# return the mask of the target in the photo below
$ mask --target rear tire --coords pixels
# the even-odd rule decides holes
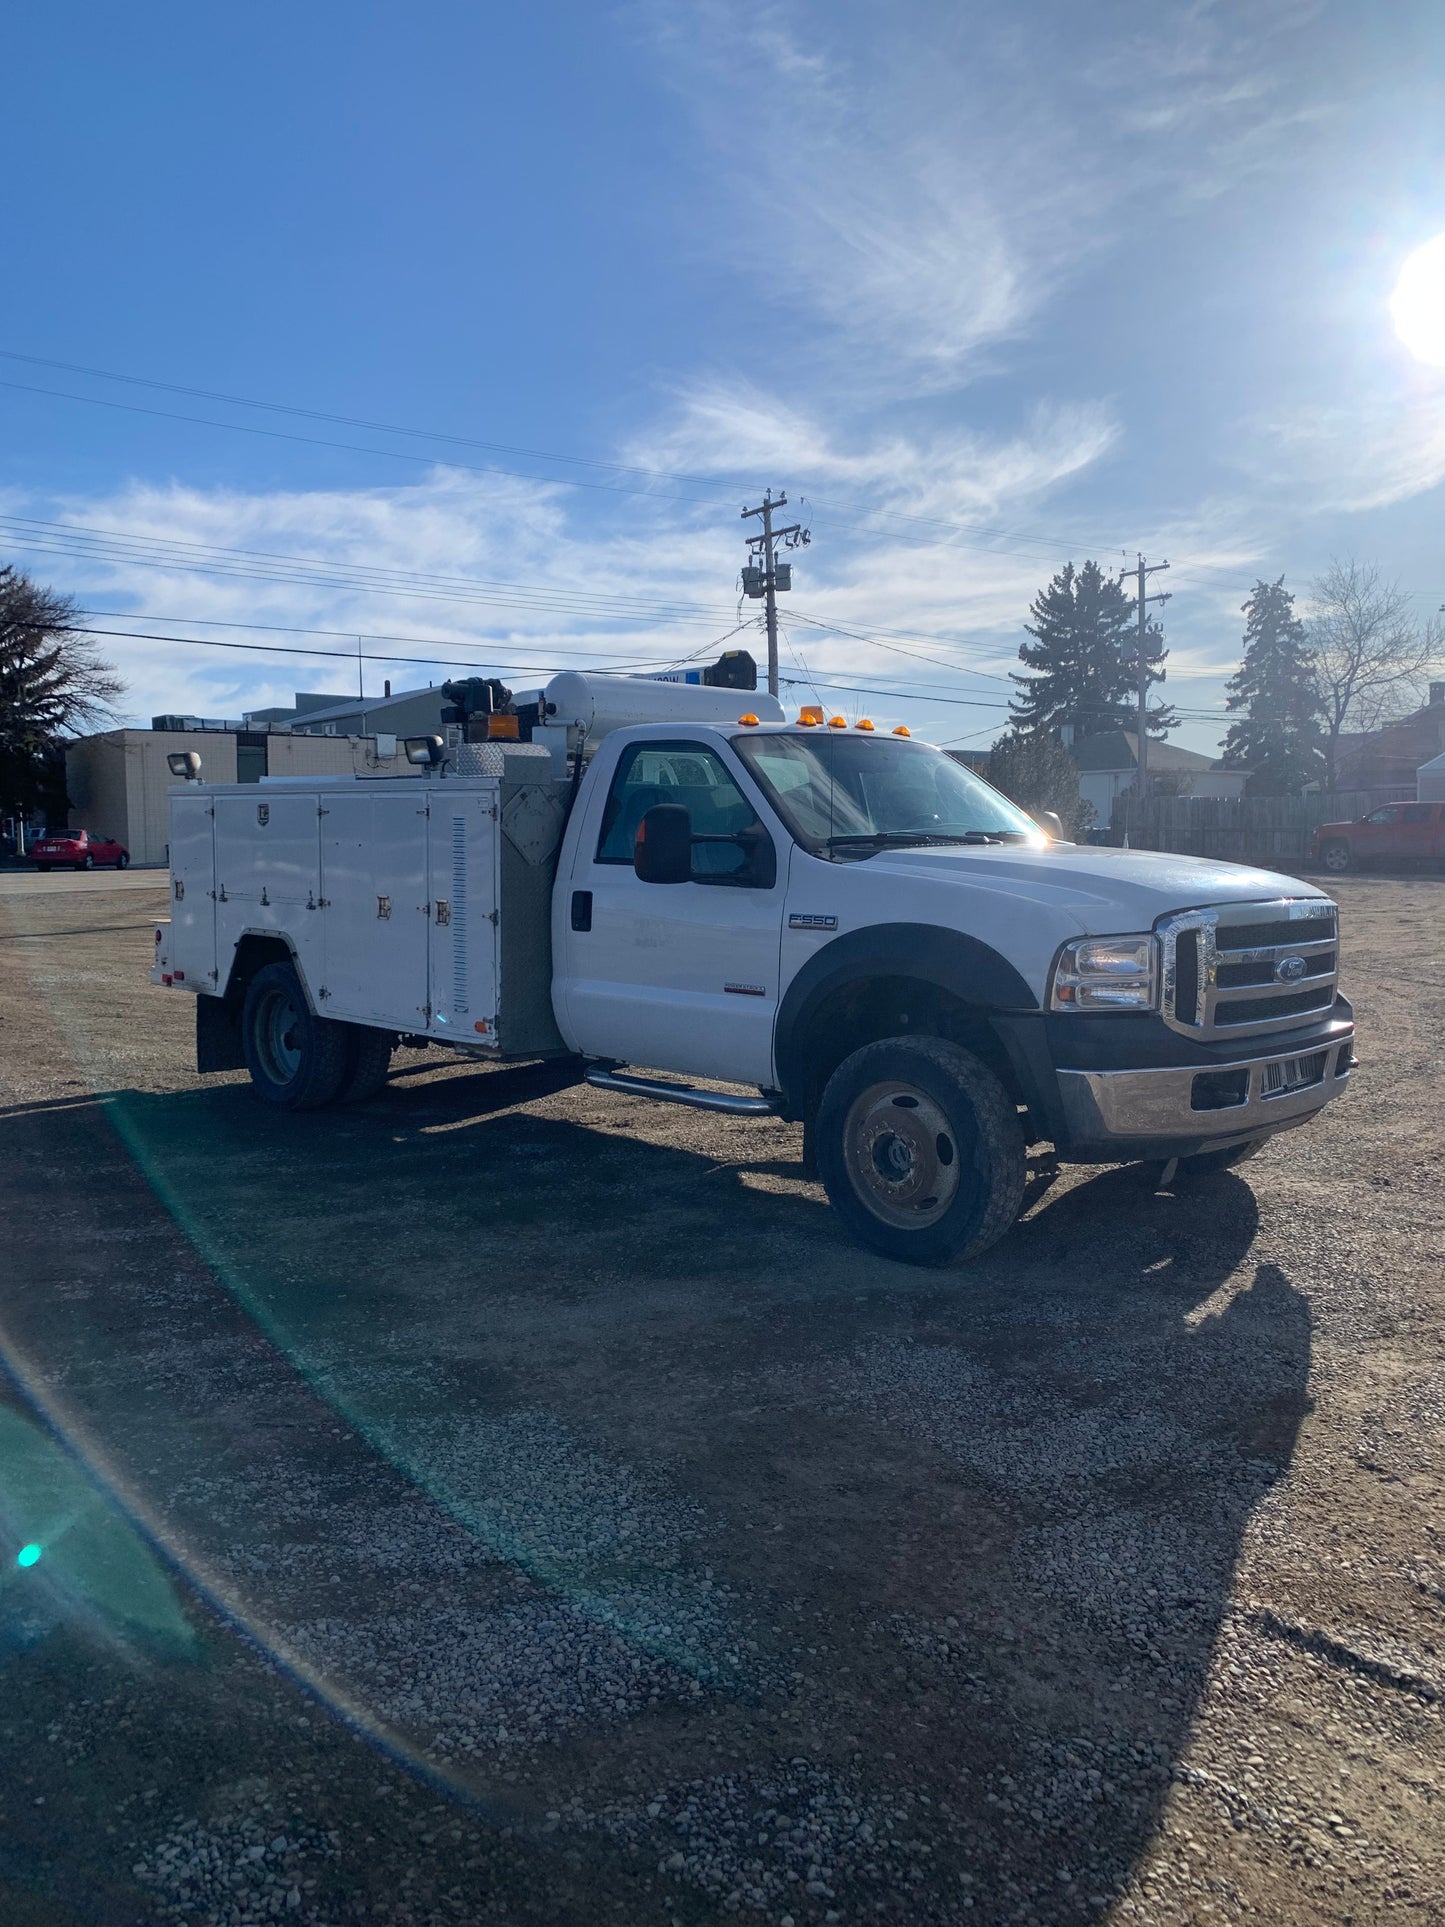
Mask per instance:
[[[1323,846],[1321,856],[1325,869],[1332,874],[1342,874],[1356,867],[1356,862],[1351,845],[1347,842],[1340,840],[1332,840]]]
[[[35,866],[40,874],[48,874],[52,866],[48,863],[39,863]]]
[[[259,1097],[278,1108],[295,1111],[319,1108],[333,1101],[343,1085],[350,1063],[348,1025],[317,1017],[309,1008],[298,974],[291,964],[276,962],[259,970],[247,988],[242,1017],[242,1041],[248,1071]]]
[[[1181,1158],[1178,1163],[1179,1173],[1189,1175],[1204,1175],[1231,1169],[1256,1156],[1264,1147],[1267,1139],[1259,1138],[1224,1149],[1208,1151]]]
[[[95,869],[95,861],[92,855],[87,854],[83,859],[76,867],[79,870],[89,871]]]
[[[363,1102],[375,1096],[383,1087],[386,1081],[395,1040],[394,1033],[360,1025],[347,1025],[347,1071],[336,1101],[345,1104]]]
[[[963,1047],[935,1037],[895,1037],[867,1045],[843,1060],[824,1090],[813,1132],[820,1174],[831,1203],[855,1239],[905,1264],[940,1266],[977,1255],[1001,1238],[1017,1218],[1026,1179],[1026,1147],[1016,1108],[993,1072]]]

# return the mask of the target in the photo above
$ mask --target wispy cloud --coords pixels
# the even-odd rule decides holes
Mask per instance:
[[[849,354],[872,353],[871,379],[896,388],[948,386],[977,367],[986,350],[1021,334],[1084,262],[1116,244],[1119,213],[1134,197],[1214,193],[1271,154],[1299,103],[1283,108],[1259,43],[1297,27],[1313,8],[1283,3],[1267,18],[1245,7],[1044,6],[984,34],[963,13],[941,22],[937,6],[906,0],[887,9],[763,5],[745,17],[716,0],[644,0],[636,12],[710,147],[715,174],[698,221],[697,245],[718,247],[751,277],[762,298],[781,299],[847,342]]]

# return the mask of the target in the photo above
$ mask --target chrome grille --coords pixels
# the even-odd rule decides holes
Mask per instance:
[[[1335,904],[1318,898],[1224,905],[1184,912],[1161,920],[1156,927],[1162,943],[1162,1013],[1167,1023],[1185,1033],[1206,1037],[1265,1034],[1328,1012],[1336,999],[1338,916]]]

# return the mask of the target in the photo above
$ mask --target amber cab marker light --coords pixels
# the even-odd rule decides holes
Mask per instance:
[[[806,726],[821,726],[825,720],[825,713],[822,705],[806,705],[800,708],[799,717],[799,724]]]
[[[846,729],[848,725],[845,718],[840,715],[835,715],[829,719],[829,727],[837,729]]]
[[[911,730],[905,725],[898,725],[891,731],[895,736],[904,737],[911,737]]]
[[[759,726],[759,718],[754,713],[746,713],[739,718],[739,724],[745,726]]]
[[[855,725],[857,729],[870,732],[874,731],[875,726],[870,719],[864,718],[858,721]]]

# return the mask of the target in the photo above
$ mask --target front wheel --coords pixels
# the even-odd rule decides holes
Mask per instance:
[[[819,1172],[833,1207],[855,1238],[892,1258],[913,1264],[940,1266],[981,1253],[1005,1234],[1018,1214],[1026,1179],[1026,1148],[1016,1108],[993,1072],[963,1047],[938,1038],[896,1037],[867,1045],[843,1060],[824,1089],[814,1132]]]
[[[119,871],[127,867],[130,860],[128,854],[123,853],[116,859],[114,867]]]
[[[1334,840],[1325,844],[1321,853],[1325,869],[1334,874],[1340,874],[1348,871],[1356,865],[1352,849],[1349,843],[1341,840]]]
[[[270,1104],[288,1110],[315,1109],[336,1099],[351,1066],[347,1025],[317,1017],[310,1009],[294,966],[278,962],[260,969],[248,987],[242,1013],[242,1040],[247,1067],[258,1095]]]

